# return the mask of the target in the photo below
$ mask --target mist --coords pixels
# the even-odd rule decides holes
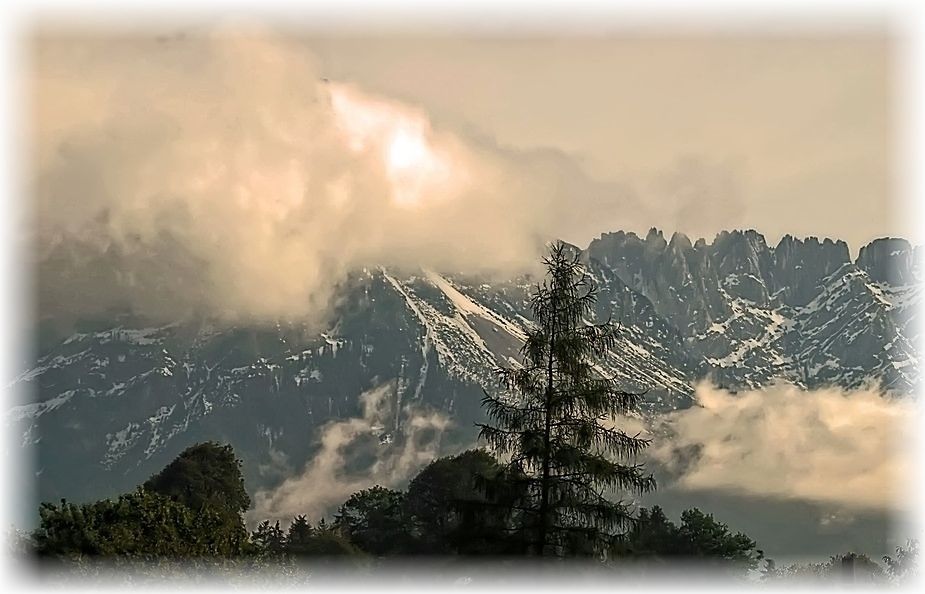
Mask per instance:
[[[832,388],[805,390],[785,383],[734,394],[702,382],[696,389],[696,406],[666,414],[654,419],[653,444],[646,454],[668,473],[669,488],[684,491],[707,490],[760,497],[818,503],[837,510],[906,512],[913,505],[912,490],[916,478],[915,443],[912,432],[917,406],[909,399],[891,399],[870,388],[851,390]]]
[[[273,490],[258,491],[254,498],[254,508],[249,514],[251,521],[278,520],[284,523],[299,514],[305,514],[314,522],[323,517],[328,517],[354,493],[378,485],[390,488],[403,488],[408,480],[424,466],[436,458],[440,450],[441,438],[450,425],[450,420],[439,412],[418,410],[408,407],[402,411],[403,418],[401,434],[390,434],[384,439],[384,427],[391,424],[396,416],[391,398],[396,388],[393,381],[370,390],[360,395],[363,411],[362,417],[334,421],[320,427],[319,450],[305,466]]]
[[[352,270],[371,266],[418,267],[506,276],[535,269],[544,243],[594,219],[596,213],[626,210],[644,219],[624,186],[591,180],[569,156],[554,149],[528,151],[498,146],[491,138],[435,124],[420,107],[378,96],[349,81],[327,80],[309,48],[269,32],[237,27],[193,35],[113,37],[40,35],[34,40],[31,88],[31,189],[35,197],[33,251],[38,259],[39,313],[98,313],[119,306],[147,316],[171,318],[193,310],[231,320],[266,321],[282,318],[321,319],[330,308],[339,282]]]
[[[614,422],[625,431],[653,439],[641,458],[660,478],[655,498],[643,497],[640,505],[674,505],[677,498],[691,506],[698,497],[722,501],[747,524],[749,517],[762,517],[756,510],[742,515],[740,509],[785,509],[819,518],[822,541],[835,529],[854,537],[853,525],[866,534],[889,529],[878,518],[907,513],[913,504],[915,463],[911,429],[916,407],[906,399],[887,399],[874,389],[842,390],[835,388],[807,390],[785,383],[735,394],[703,382],[696,387],[696,406],[647,418],[625,417]],[[251,520],[288,520],[301,513],[315,519],[330,516],[351,494],[375,485],[401,489],[425,466],[444,452],[440,442],[451,421],[439,413],[406,409],[403,429],[384,444],[377,436],[394,416],[390,395],[395,386],[386,384],[362,394],[363,416],[332,422],[319,429],[319,450],[308,463],[274,489],[256,493]],[[744,525],[734,527],[773,543],[785,533],[763,523],[748,531]],[[717,513],[723,519],[723,509],[709,509]]]

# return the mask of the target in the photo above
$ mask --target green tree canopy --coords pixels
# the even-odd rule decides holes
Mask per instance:
[[[236,555],[241,553],[241,540],[227,526],[223,517],[214,509],[207,506],[196,511],[168,497],[139,488],[135,492],[119,496],[116,501],[106,500],[79,505],[62,501],[60,505],[43,503],[40,508],[40,525],[33,535],[37,555],[67,559],[117,556],[144,559],[168,558],[179,559]]]
[[[304,560],[311,558],[313,562],[321,558],[336,558],[343,559],[351,556],[351,563],[355,565],[363,563],[364,554],[346,538],[340,534],[335,528],[326,526],[322,519],[317,527],[312,529],[310,537],[304,540],[300,537],[296,542],[290,541],[286,544],[291,554]]]
[[[231,446],[210,442],[197,444],[185,450],[159,473],[151,477],[143,486],[148,490],[174,498],[193,509],[198,509],[204,505],[211,505],[214,509],[227,512],[231,515],[243,514],[249,508],[251,501],[245,489],[241,466],[241,461],[237,459]]]
[[[231,556],[241,554],[247,545],[247,535],[241,515],[251,503],[243,486],[240,465],[231,447],[206,442],[187,449],[164,469],[132,493],[121,495],[117,499],[77,505],[62,500],[60,506],[44,502],[40,507],[40,524],[33,536],[38,555],[65,558],[78,558],[90,556],[119,556],[137,558],[190,558],[210,556]]]

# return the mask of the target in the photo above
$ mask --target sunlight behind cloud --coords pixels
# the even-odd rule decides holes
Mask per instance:
[[[347,81],[327,81],[312,54],[300,45],[262,30],[223,29],[179,40],[49,37],[37,41],[35,66],[29,77],[34,101],[34,149],[31,162],[43,308],[64,308],[74,316],[126,305],[139,314],[170,319],[196,310],[223,318],[273,320],[283,317],[324,323],[339,285],[351,271],[379,265],[510,275],[534,268],[539,250],[570,207],[563,195],[594,196],[594,192],[571,191],[587,181],[554,157],[536,166],[537,155],[509,151],[449,127],[437,127],[420,107],[378,95]],[[77,274],[86,284],[77,289],[45,258],[59,246],[81,251],[88,267],[110,253],[104,268],[115,271],[108,282],[91,282],[92,273]]]
[[[434,136],[426,117],[406,107],[371,98],[344,85],[330,84],[332,105],[339,126],[346,134],[348,147],[357,154],[369,151],[380,157],[390,184],[393,204],[404,207],[417,207],[441,198],[457,197],[461,189],[459,175],[452,176],[453,169],[462,168],[461,157],[457,156],[455,160],[447,148],[434,146]]]

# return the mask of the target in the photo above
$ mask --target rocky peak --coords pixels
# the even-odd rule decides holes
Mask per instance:
[[[588,250],[595,259],[610,266],[625,284],[651,301],[660,315],[669,319],[685,335],[696,333],[730,312],[720,293],[718,280],[707,244],[701,239],[694,247],[686,235],[676,231],[667,242],[662,231],[652,227],[643,240],[632,233],[617,233],[607,234],[592,242]]]
[[[684,234],[679,232],[672,233],[671,239],[668,244],[668,249],[672,251],[683,252],[689,251],[693,249],[690,239]]]
[[[780,291],[779,295],[783,302],[793,306],[803,306],[810,302],[819,292],[820,283],[843,265],[850,263],[848,247],[844,241],[836,241],[826,238],[821,242],[815,235],[802,240],[788,234],[783,237],[774,250],[773,267],[773,274]]]
[[[592,240],[587,250],[588,254],[601,262],[612,266],[619,260],[625,260],[630,252],[637,252],[641,250],[642,242],[636,234],[632,232],[628,233],[621,231],[610,233],[604,233],[599,238]]]
[[[868,273],[871,278],[878,282],[885,282],[894,286],[910,284],[915,282],[915,254],[912,246],[907,240],[899,238],[880,238],[861,248],[856,263],[858,267]],[[921,250],[917,251],[921,254]]]
[[[717,236],[712,247],[717,274],[724,284],[724,288],[731,294],[761,304],[766,304],[773,287],[772,268],[772,254],[763,235],[754,230],[736,230],[731,232],[724,231]]]
[[[759,276],[763,274],[765,262],[769,261],[770,252],[764,237],[760,234],[753,230],[736,230],[731,232],[725,231],[718,234],[712,245],[721,272],[737,272],[750,273]]]
[[[566,257],[574,257],[578,256],[580,259],[584,253],[582,249],[575,245],[567,242],[562,242],[564,248],[563,252]]]
[[[645,240],[646,248],[651,251],[657,252],[661,252],[665,250],[667,246],[667,244],[662,231],[653,227],[648,232]]]

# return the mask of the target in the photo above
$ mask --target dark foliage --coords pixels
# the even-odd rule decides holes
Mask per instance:
[[[335,558],[356,557],[361,556],[362,552],[347,539],[331,529],[317,530],[310,539],[294,548],[289,548],[289,553],[301,559],[324,557]]]
[[[257,526],[250,536],[250,541],[258,555],[270,558],[278,558],[283,556],[287,551],[287,538],[278,521],[272,524],[267,519]]]
[[[631,507],[610,497],[615,494],[645,492],[655,488],[655,481],[634,459],[650,442],[610,425],[615,417],[637,410],[639,395],[619,390],[616,380],[601,375],[593,362],[613,347],[618,337],[618,328],[610,323],[591,323],[598,290],[579,261],[578,253],[558,242],[544,260],[547,272],[545,281],[535,289],[531,304],[535,327],[530,330],[522,350],[523,365],[497,371],[505,394],[497,397],[486,393],[483,403],[492,424],[481,424],[480,435],[498,455],[511,457],[503,480],[517,482],[523,496],[514,508],[525,551],[540,556],[601,555],[632,523]]]
[[[617,556],[642,557],[667,561],[680,559],[741,569],[755,569],[763,556],[755,542],[742,533],[731,533],[726,524],[716,521],[712,514],[707,514],[695,508],[684,511],[681,516],[681,524],[677,525],[667,518],[660,507],[656,506],[651,509],[641,508],[635,526],[627,535],[626,540],[613,549]]]
[[[320,557],[334,557],[357,556],[363,554],[349,540],[339,534],[333,527],[327,527],[323,521],[316,527],[312,527],[305,515],[299,515],[294,518],[285,532],[281,529],[279,521],[272,524],[268,521],[262,521],[251,534],[251,544],[254,552],[258,557],[273,561],[293,560],[298,561]]]
[[[299,515],[294,518],[287,531],[285,539],[286,548],[289,553],[295,555],[300,555],[306,552],[311,546],[315,535],[314,531],[305,515]]]
[[[503,476],[509,470],[484,451],[474,450],[434,461],[412,480],[405,494],[378,486],[354,494],[341,507],[332,526],[322,520],[314,527],[304,515],[297,515],[284,530],[278,522],[264,521],[243,541],[239,534],[243,521],[239,513],[229,522],[230,505],[218,510],[213,504],[218,492],[197,493],[191,488],[189,501],[200,502],[197,509],[174,497],[142,487],[113,499],[78,505],[62,501],[60,505],[41,504],[41,526],[30,535],[14,533],[17,552],[31,551],[42,557],[72,562],[75,567],[89,567],[84,562],[104,558],[121,562],[154,561],[153,576],[171,572],[170,566],[159,565],[164,561],[195,561],[235,571],[267,569],[294,577],[297,565],[363,568],[370,563],[370,555],[381,557],[410,554],[509,556],[522,550],[516,523],[516,504],[523,499],[516,491],[492,491],[491,485],[514,485],[521,489],[525,482]],[[697,509],[684,511],[679,525],[668,519],[660,508],[640,509],[632,529],[608,553],[611,566],[638,559],[664,564],[681,559],[693,560],[723,569],[744,570],[756,568],[763,555],[752,540]],[[863,554],[834,555],[828,562],[776,568],[770,559],[761,574],[765,580],[794,578],[863,583],[901,582],[913,575],[918,543],[897,548],[896,557],[885,557],[886,571]],[[204,485],[231,484],[230,497],[240,497],[232,481],[217,481],[194,472],[200,479],[187,484]],[[206,469],[229,466],[205,464]]]
[[[245,489],[240,460],[236,459],[232,446],[209,442],[195,445],[187,449],[159,473],[144,483],[144,489],[171,497],[194,510],[207,505],[233,516],[244,513],[250,506],[250,499]]]
[[[446,555],[450,554],[473,555],[509,555],[516,552],[516,543],[511,537],[510,528],[515,497],[504,497],[496,493],[489,497],[484,487],[485,483],[496,483],[505,470],[491,455],[482,450],[470,450],[457,455],[436,460],[421,471],[410,483],[404,501],[407,516],[410,520],[413,543],[413,552],[421,554]]]
[[[230,446],[205,443],[187,449],[162,471],[132,493],[119,496],[115,501],[105,500],[79,505],[62,501],[60,505],[44,503],[40,506],[40,526],[32,535],[36,553],[44,557],[71,558],[119,556],[144,559],[167,558],[229,557],[243,554],[249,546],[241,515],[251,503],[244,489],[240,466]]]
[[[63,559],[80,559],[86,557],[127,557],[139,559],[185,559],[207,557],[229,557],[242,554],[242,543],[235,526],[227,525],[222,515],[207,505],[195,511],[168,497],[140,488],[133,493],[122,495],[115,501],[105,500],[78,506],[63,500],[59,506],[44,502],[40,508],[40,526],[33,534],[35,550],[39,556]]]
[[[354,494],[341,506],[335,517],[333,528],[363,551],[378,556],[400,554],[408,551],[411,539],[408,520],[405,513],[403,493],[382,487],[378,485]]]

